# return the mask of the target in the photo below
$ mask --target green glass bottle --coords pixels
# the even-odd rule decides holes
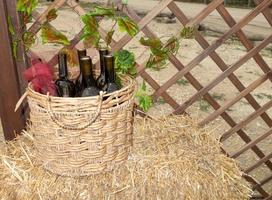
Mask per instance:
[[[75,94],[75,86],[73,82],[68,79],[68,75],[67,60],[67,56],[65,53],[61,53],[58,55],[59,69],[59,77],[55,82],[55,83],[57,90],[58,96],[63,97],[73,97]]]
[[[107,83],[107,88],[106,92],[109,93],[111,93],[117,90],[119,90],[119,86],[116,83],[116,76],[114,66],[114,56],[112,55],[105,55],[104,58],[105,69],[108,85]]]
[[[77,50],[79,65],[79,69],[80,67],[79,75],[76,80],[75,83],[76,92],[76,96],[79,96],[81,91],[82,91],[82,85],[83,87],[82,80],[83,82],[82,68],[80,60],[81,58],[87,55],[87,53],[86,49],[82,49],[84,50]]]
[[[89,56],[85,56],[80,59],[80,61],[82,68],[82,75],[83,81],[82,80],[83,86],[80,97],[95,96],[99,94],[99,90],[96,86],[96,83],[92,73],[92,66],[93,66],[91,58]]]
[[[100,90],[105,91],[107,90],[107,82],[106,71],[104,61],[104,56],[109,54],[107,53],[109,53],[107,49],[101,49],[99,50],[100,60],[100,69],[101,73],[100,74],[96,81],[97,86]]]

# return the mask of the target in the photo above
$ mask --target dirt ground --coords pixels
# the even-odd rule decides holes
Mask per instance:
[[[59,16],[52,24],[62,31],[71,38],[75,34],[82,28],[79,17],[74,13],[68,7],[64,7],[58,12]],[[246,54],[246,50],[240,42],[234,38],[230,38],[221,46],[216,51],[228,66],[234,63],[241,57]],[[190,72],[204,86],[216,78],[221,72],[219,68],[210,58],[206,58]],[[264,74],[260,69],[253,59],[251,59],[234,73],[241,81],[246,86],[247,86]],[[236,96],[238,91],[228,79],[226,79],[209,92],[217,102],[222,105]],[[182,78],[175,84],[166,91],[178,102],[182,103],[193,95],[196,91],[186,79]],[[181,41],[181,47],[177,55],[181,62],[185,65],[202,52],[202,49],[194,39],[186,39]],[[163,40],[168,39],[172,34],[176,34],[181,29],[181,25],[177,22],[168,24],[160,22],[163,20],[157,18],[150,23],[149,27]],[[254,111],[245,98],[242,99],[226,111],[237,123],[241,121]],[[215,110],[203,99],[200,99],[186,111],[196,118],[203,119]],[[272,100],[272,85],[270,81],[267,81],[251,93],[261,106],[267,102]],[[270,128],[259,118],[258,118],[242,129],[253,139],[265,133]],[[147,70],[150,75],[161,85],[174,75],[177,71],[175,67],[171,64],[167,64],[166,68],[160,71]],[[138,41],[143,34],[139,34],[125,47],[134,52],[138,60],[143,60],[148,57],[149,53],[147,49],[141,46]],[[40,42],[33,47],[33,51],[37,52],[43,59],[49,60],[52,56],[60,47],[56,45],[41,45]],[[170,114],[172,109],[161,97],[150,110],[148,114],[156,116]],[[223,144],[224,148],[230,153],[237,151],[245,144],[238,136],[234,135]],[[256,156],[250,151],[238,157],[238,161],[241,167],[245,168],[254,164],[257,160]],[[220,116],[212,123],[218,136],[230,128]],[[264,151],[266,155],[272,152],[272,135],[265,140],[259,143],[259,147]],[[270,170],[264,166],[258,170],[254,170],[250,173],[259,180],[271,174]],[[260,53],[271,68],[272,66],[272,43]],[[202,34],[209,43],[215,41],[221,34],[210,31],[203,31]],[[48,3],[43,3],[38,10],[43,11]],[[266,25],[265,31],[272,33],[272,28]],[[108,22],[102,22],[102,26],[106,29],[108,26]],[[272,108],[266,112],[272,118]],[[266,185],[266,189],[272,190],[271,185]],[[120,34],[114,37],[116,40],[123,35]],[[81,4],[88,8],[89,5],[84,2]],[[260,17],[255,20],[260,21],[265,19]],[[249,12],[250,10],[243,9],[243,13]],[[154,91],[150,88],[148,88],[151,94]],[[96,54],[93,59],[98,59]],[[191,4],[192,7],[199,4]],[[264,20],[262,24],[268,24]],[[143,3],[148,1],[137,1]]]

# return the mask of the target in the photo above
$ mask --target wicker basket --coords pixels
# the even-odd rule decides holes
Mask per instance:
[[[32,90],[30,85],[27,90],[27,97],[30,109],[30,117],[29,130],[33,135],[35,139],[35,145],[38,152],[38,159],[41,160],[45,168],[57,174],[68,176],[79,176],[95,174],[112,170],[116,165],[121,163],[127,159],[130,147],[132,143],[133,113],[135,86],[134,80],[129,77],[123,77],[122,80],[124,87],[116,92],[106,95],[101,94],[95,97],[77,98],[66,98],[54,97],[43,95]]]

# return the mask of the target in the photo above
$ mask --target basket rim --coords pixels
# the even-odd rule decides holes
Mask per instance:
[[[108,94],[104,94],[103,97],[107,97],[118,94],[119,93],[127,90],[132,87],[136,85],[136,81],[131,77],[128,75],[122,75],[119,77],[123,80],[127,80],[128,82],[128,84],[120,89],[114,92]],[[98,97],[99,99],[99,95],[95,95],[97,96],[81,97],[66,97],[50,96],[50,99],[55,100],[76,100],[74,101],[83,100],[97,100]],[[42,98],[47,98],[48,96],[49,95],[42,94],[33,90],[31,86],[33,85],[30,82],[27,87],[28,92],[32,93],[33,94]]]

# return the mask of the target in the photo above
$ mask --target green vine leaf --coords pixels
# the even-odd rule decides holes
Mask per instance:
[[[168,53],[176,54],[178,51],[180,47],[180,45],[177,37],[173,36],[170,38],[169,38],[164,46],[165,51]]]
[[[27,31],[23,34],[22,39],[24,44],[27,50],[32,47],[32,46],[35,42],[35,35],[32,33],[28,31]]]
[[[166,64],[166,61],[167,57],[163,57],[157,56],[151,54],[146,64],[146,68],[151,68],[157,71],[158,71],[164,68]]]
[[[14,36],[15,34],[15,32],[13,24],[10,16],[8,16],[8,28],[11,35]]]
[[[12,42],[12,51],[14,58],[17,58],[17,52],[18,46],[18,42],[19,41],[15,40],[13,41]]]
[[[12,39],[12,51],[14,58],[17,58],[17,54],[18,42],[16,38],[15,30],[13,25],[12,22],[11,18],[12,17],[8,16],[8,21],[7,19],[8,23],[8,28],[10,35],[11,33]]]
[[[145,46],[149,47],[151,52],[150,56],[146,64],[147,69],[148,68],[151,68],[157,70],[164,68],[167,58],[168,60],[168,56],[171,52],[173,54],[177,53],[180,46],[179,43],[178,38],[174,36],[172,36],[172,37],[168,39],[166,43],[163,46],[162,43],[159,39],[155,38],[151,38],[145,39],[143,37],[140,39],[140,43]]]
[[[99,6],[95,6],[94,8],[95,9],[91,11],[87,14],[94,17],[101,16],[105,16],[110,17],[110,18],[115,16],[115,10],[112,8],[107,8]]]
[[[117,52],[116,52],[114,56],[115,56],[115,62],[116,72],[119,74],[129,74],[133,76],[136,76],[137,71],[136,73],[135,62],[135,57],[133,53],[127,50],[121,50]]]
[[[114,32],[114,30],[112,30],[108,32],[106,38],[106,45],[109,46],[112,41],[113,36]]]
[[[36,8],[38,4],[38,0],[18,0],[17,3],[16,7],[17,11],[25,13],[29,16],[32,15],[33,10],[36,9]]]
[[[134,36],[139,32],[139,28],[137,24],[132,20],[129,17],[125,16],[119,16],[118,18],[117,16],[117,21],[119,29],[122,32],[127,32],[130,36]]]
[[[140,87],[137,91],[136,94],[136,98],[138,99],[139,103],[139,107],[143,109],[144,112],[147,112],[153,104],[153,100],[151,96],[147,93],[147,90],[145,82],[143,81],[142,85]]]
[[[186,39],[190,39],[194,38],[196,30],[196,27],[185,27],[181,30],[180,37]]]
[[[42,27],[41,31],[42,31],[41,35],[43,44],[48,43],[54,43],[58,44],[65,45],[65,46],[70,44],[70,42],[66,36],[62,33],[51,26],[47,23],[45,23]]]
[[[81,39],[83,40],[85,45],[89,47],[90,46],[94,45],[96,47],[98,46],[100,39],[100,35],[98,31],[98,23],[95,17],[91,15],[87,14],[86,14],[81,17],[83,24],[84,22],[83,34],[81,35]]]
[[[46,17],[48,23],[49,22],[50,22],[56,19],[57,17],[57,10],[55,9],[51,9],[48,13]]]
[[[143,37],[141,37],[140,42],[142,45],[153,48],[160,48],[162,47],[162,43],[159,39],[155,38],[150,38],[146,39]]]

